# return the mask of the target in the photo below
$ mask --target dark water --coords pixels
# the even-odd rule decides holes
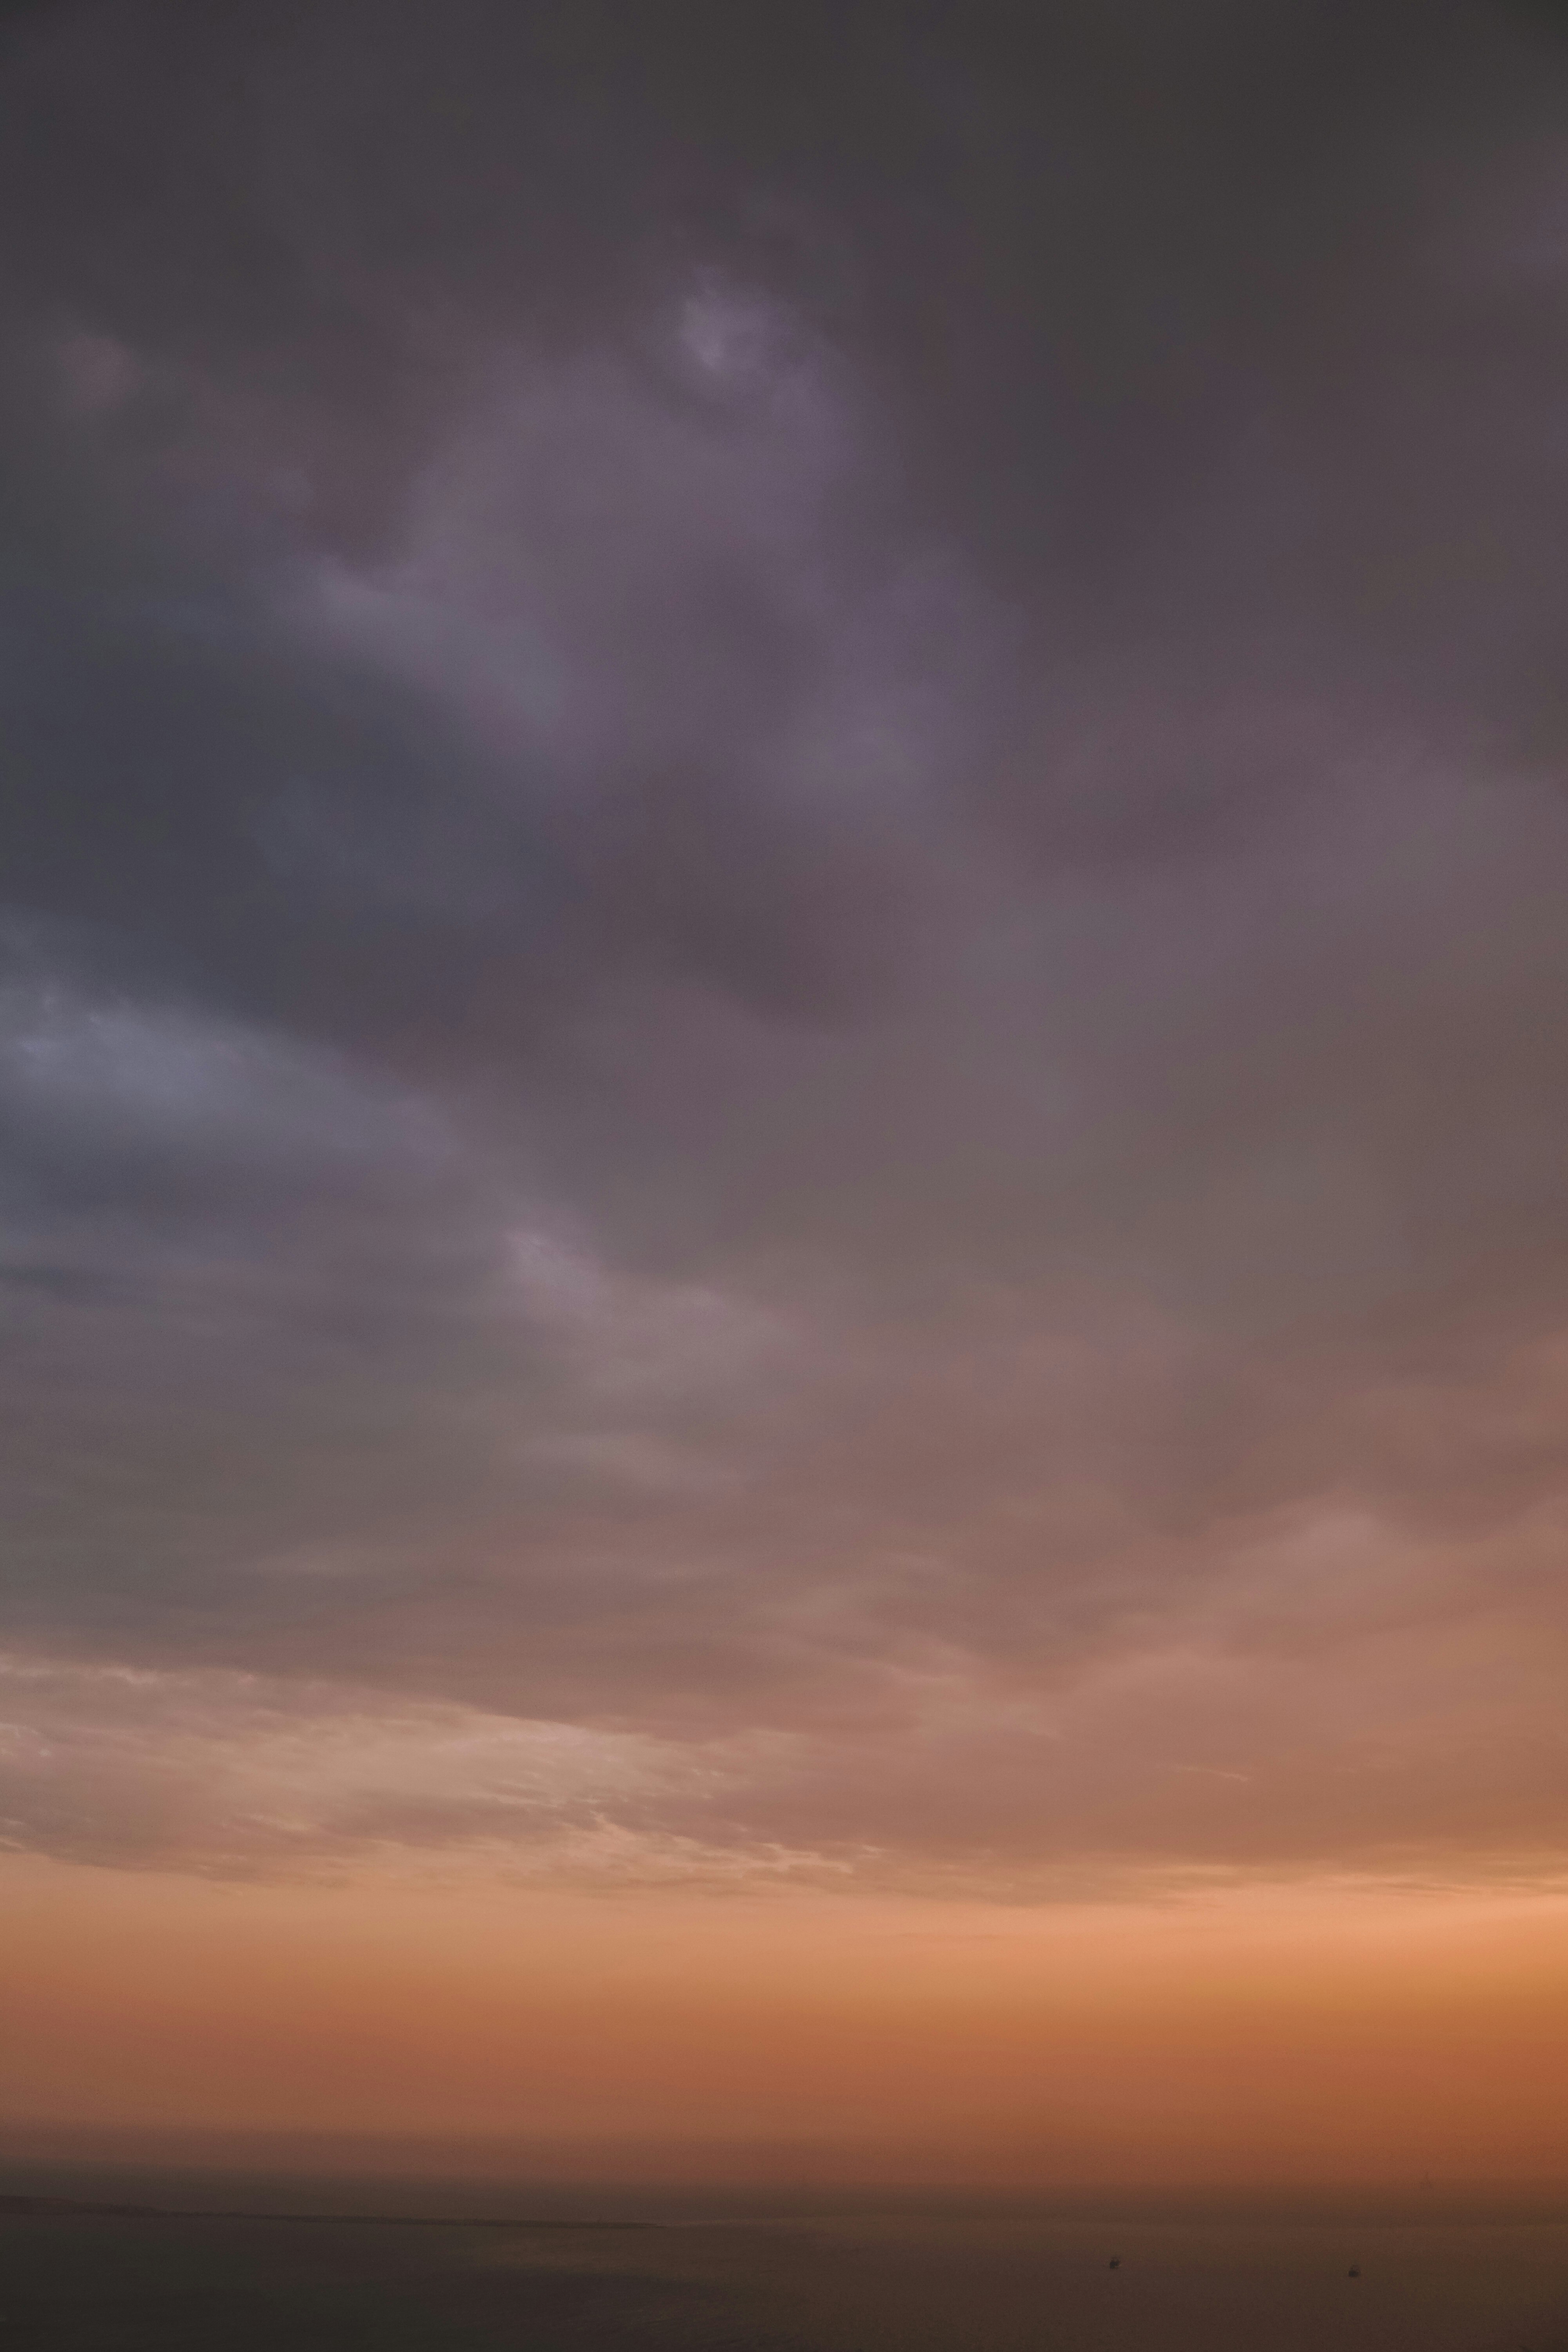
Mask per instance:
[[[1170,2219],[936,2206],[879,2213],[865,2199],[855,2208],[718,2213],[695,2199],[647,2227],[310,2218],[117,2217],[84,2213],[0,2214],[0,2346],[26,2352],[1568,2352],[1568,2223],[1559,2220],[1186,2215]]]

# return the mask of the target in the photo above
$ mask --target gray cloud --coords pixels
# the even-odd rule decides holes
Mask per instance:
[[[1,211],[28,226],[5,325],[8,542],[0,583],[8,779],[0,801],[0,1286],[11,1427],[4,1636],[16,1663],[14,1837],[57,1852],[251,1869],[405,1845],[633,1873],[786,1871],[1031,1888],[1095,1868],[1552,1868],[1563,1759],[1539,1665],[1562,1635],[1551,1565],[1560,1521],[1567,855],[1558,653],[1563,60],[1522,19],[1458,8],[798,10],[401,9],[316,11],[61,7],[12,30],[0,72]],[[468,1740],[603,1757],[569,1799],[494,1800]]]

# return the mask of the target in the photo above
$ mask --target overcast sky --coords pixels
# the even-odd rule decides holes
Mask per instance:
[[[4,536],[0,564],[0,1307],[5,1440],[0,1819],[15,1849],[73,1862],[290,1878],[403,1853],[572,1886],[777,1883],[1035,1900],[1259,1873],[1547,1885],[1563,1872],[1568,1367],[1568,55],[1545,13],[1384,0],[605,2],[234,0],[225,8],[87,0],[10,14],[0,35]]]

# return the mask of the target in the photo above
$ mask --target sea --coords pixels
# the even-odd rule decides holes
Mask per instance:
[[[0,2347],[6,2352],[1568,2352],[1568,2197],[1153,2194],[1095,2189],[1003,2197],[897,2193],[563,2188],[546,2183],[291,2180],[278,2177],[94,2174],[34,2166],[0,2173]]]

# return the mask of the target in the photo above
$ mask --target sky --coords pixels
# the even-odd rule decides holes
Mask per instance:
[[[192,2131],[528,2143],[556,2166],[947,2178],[1568,2176],[1568,33],[1550,9],[1394,0],[661,0],[47,1],[0,18],[0,1405],[5,1427],[0,1595],[0,2134]]]

